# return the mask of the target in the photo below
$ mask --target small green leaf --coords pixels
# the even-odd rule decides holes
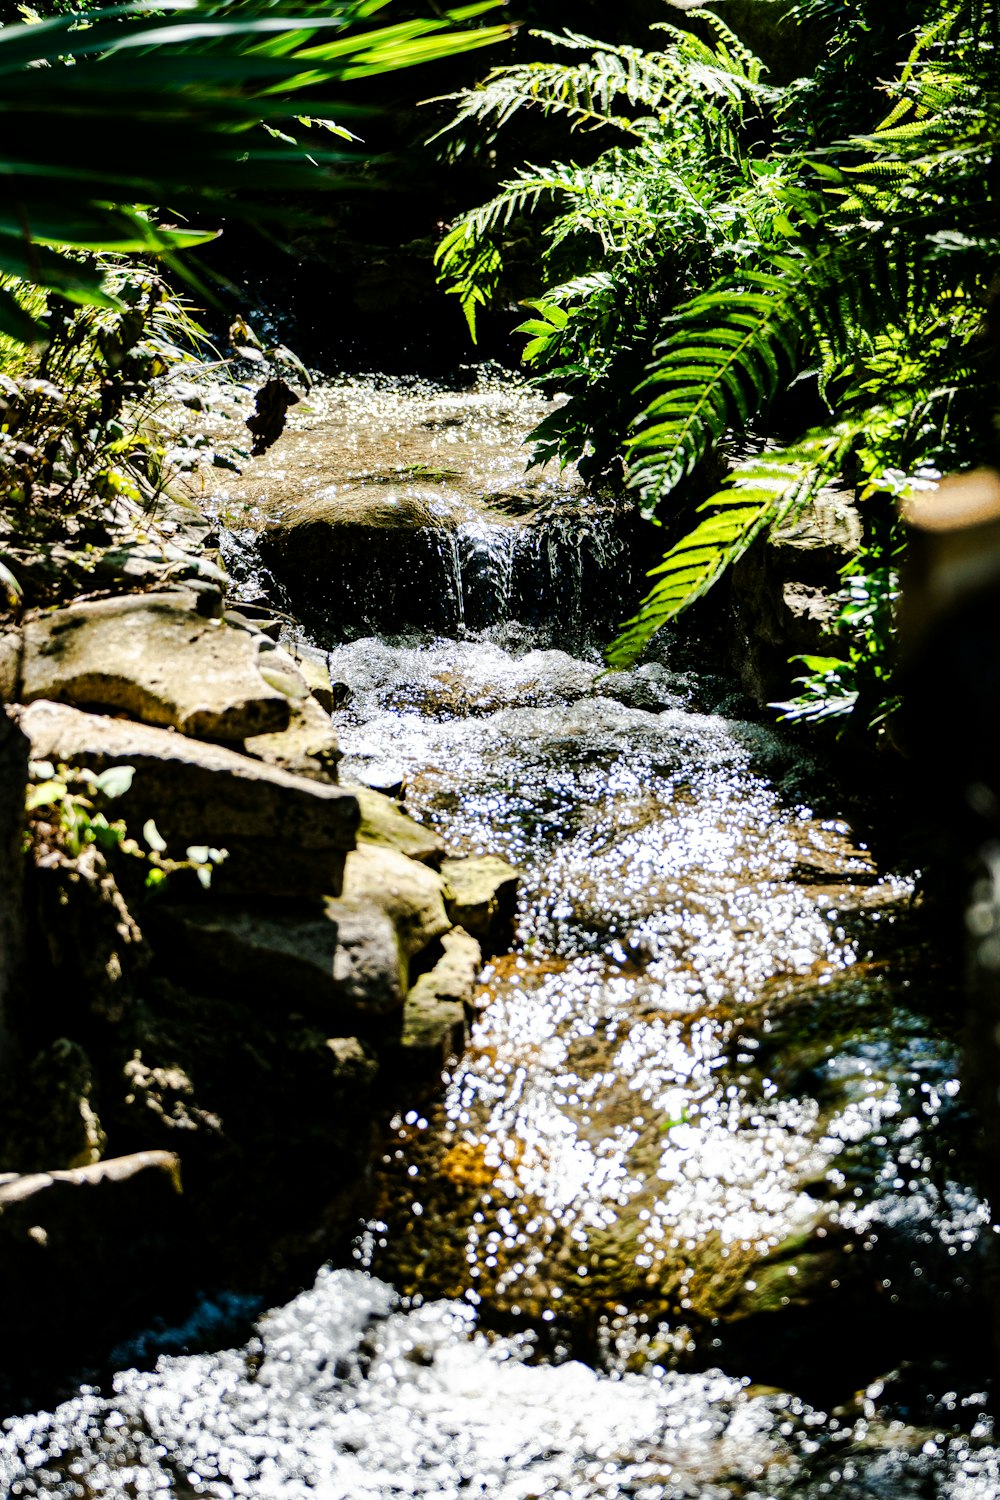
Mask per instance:
[[[26,808],[29,812],[42,807],[52,806],[60,802],[65,798],[67,789],[64,783],[60,781],[48,781],[40,785],[32,785],[28,787],[26,799]]]
[[[118,798],[130,789],[136,769],[129,765],[123,765],[110,768],[98,776],[94,784],[96,789],[110,799]]]
[[[154,852],[163,853],[167,847],[167,843],[158,830],[154,820],[150,818],[144,823],[142,833],[146,842]]]

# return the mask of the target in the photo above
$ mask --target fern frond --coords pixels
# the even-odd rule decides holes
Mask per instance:
[[[713,44],[707,43],[695,34],[669,22],[654,23],[651,29],[668,33],[674,38],[677,55],[682,58],[689,77],[697,81],[713,95],[733,99],[747,94],[776,99],[779,91],[761,83],[763,63],[716,14],[704,10],[699,18],[709,23],[715,35]]]
[[[627,622],[606,654],[610,666],[621,669],[633,663],[655,633],[706,593],[762,532],[795,515],[840,468],[865,424],[866,416],[810,433],[792,448],[756,458],[736,472],[729,486],[713,495],[698,508],[707,517],[665,555],[663,561],[647,575],[657,580],[634,618]]]
[[[503,266],[501,254],[490,241],[470,235],[464,221],[449,232],[437,247],[434,260],[442,269],[437,279],[450,281],[447,292],[458,297],[474,345],[477,341],[476,317],[478,309],[489,301],[496,288]]]
[[[661,345],[641,390],[655,392],[639,419],[639,429],[627,440],[631,455],[629,485],[639,491],[643,513],[650,516],[662,499],[689,473],[729,426],[743,423],[774,395],[783,377],[793,373],[805,314],[800,303],[797,277],[781,278],[758,273],[752,278],[757,290],[714,290],[696,297],[668,321],[673,325],[670,337]]]
[[[649,77],[643,78],[643,69],[626,59],[615,59],[603,53],[601,65],[586,64],[574,65],[535,62],[493,71],[481,85],[427,102],[459,101],[455,116],[428,140],[435,141],[473,122],[477,127],[490,126],[495,131],[503,127],[521,108],[537,108],[545,115],[568,115],[573,129],[611,127],[637,138],[643,133],[628,116],[614,111],[612,106],[618,97],[654,109],[663,98],[662,81],[648,68]],[[648,61],[639,54],[639,63]]]
[[[614,294],[616,290],[616,281],[608,272],[598,271],[585,275],[575,277],[554,287],[546,289],[546,301],[561,306],[567,303],[586,302],[601,295]]]
[[[667,105],[675,119],[694,106],[702,113],[706,96],[738,107],[746,95],[772,96],[774,92],[760,83],[761,63],[719,20],[716,27],[720,39],[717,51],[690,33],[666,24],[676,43],[671,51],[643,51],[636,47],[610,44],[570,31],[558,35],[538,29],[531,34],[559,47],[590,52],[590,61],[578,63],[534,62],[494,69],[479,85],[428,102],[458,101],[455,116],[430,139],[437,140],[470,124],[500,130],[521,108],[534,107],[545,115],[564,114],[574,129],[611,127],[634,138],[644,138]],[[650,112],[651,120],[636,119],[633,112],[640,107]],[[622,100],[632,113],[623,113],[614,106]]]

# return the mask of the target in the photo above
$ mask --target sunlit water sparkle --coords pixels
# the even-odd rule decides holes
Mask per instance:
[[[379,1166],[379,1208],[358,1238],[355,1268],[322,1271],[314,1287],[267,1316],[246,1348],[160,1359],[155,1371],[122,1370],[109,1391],[86,1390],[54,1412],[9,1421],[0,1442],[0,1493],[15,1496],[208,1496],[212,1500],[395,1500],[404,1496],[555,1500],[996,1500],[1000,1475],[983,1393],[943,1366],[929,1386],[902,1369],[850,1379],[852,1347],[866,1371],[865,1321],[901,1304],[920,1322],[958,1309],[977,1268],[987,1212],[970,1187],[952,1045],[928,1019],[920,978],[927,956],[890,940],[911,896],[908,882],[881,871],[845,822],[813,810],[819,772],[768,729],[711,712],[712,690],[661,660],[617,676],[511,622],[477,635],[457,589],[464,638],[366,638],[333,648],[331,674],[352,691],[340,718],[344,779],[405,780],[408,810],[440,831],[451,854],[501,853],[523,872],[515,949],[486,966],[471,1043],[441,1093],[393,1121]],[[426,434],[479,484],[498,490],[519,416],[499,398],[424,395]],[[788,1392],[749,1385],[780,1336],[765,1332],[733,1357],[724,1340],[746,1314],[779,1320],[784,1309],[804,1308],[807,1351],[819,1370],[838,1359],[848,1371],[833,1411]],[[389,390],[364,434],[352,436],[347,397],[331,398],[325,413],[347,446],[321,485],[376,468],[393,422],[412,433],[413,407]],[[509,598],[509,575],[473,516],[452,534],[458,572],[477,556],[496,598]]]

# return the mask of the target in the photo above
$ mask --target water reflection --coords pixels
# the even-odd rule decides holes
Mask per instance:
[[[441,1100],[418,1122],[398,1120],[383,1162],[383,1229],[363,1241],[360,1260],[408,1291],[467,1299],[485,1326],[541,1328],[552,1355],[579,1352],[619,1369],[727,1358],[766,1378],[806,1380],[816,1343],[852,1317],[857,1380],[868,1378],[904,1303],[934,1321],[962,1303],[978,1270],[985,1210],[968,1185],[967,1127],[956,1104],[955,1052],[921,1007],[923,988],[949,985],[924,950],[894,951],[892,924],[908,920],[908,884],[879,870],[842,821],[816,816],[802,799],[812,773],[767,729],[688,709],[698,687],[660,664],[642,685],[656,692],[655,710],[610,697],[597,664],[556,651],[510,651],[496,641],[360,642],[335,650],[333,670],[354,689],[342,727],[346,774],[364,777],[383,754],[402,770],[411,811],[438,827],[454,853],[500,852],[524,871],[516,953],[486,971],[473,1043]],[[849,1354],[827,1360],[831,1381],[848,1378]]]

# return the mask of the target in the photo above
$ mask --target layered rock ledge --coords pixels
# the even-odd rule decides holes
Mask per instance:
[[[0,1281],[9,1291],[0,1383],[38,1362],[40,1330],[57,1319],[63,1348],[84,1357],[116,1338],[173,1288],[219,1283],[264,1292],[305,1264],[336,1252],[366,1206],[366,1175],[378,1120],[435,1084],[441,1068],[461,1049],[484,952],[502,944],[517,876],[507,865],[445,860],[441,841],[380,792],[337,785],[332,685],[316,661],[282,649],[253,620],[223,608],[218,589],[202,586],[90,601],[30,614],[0,639],[6,794],[0,828],[8,849],[0,987],[0,1071]],[[24,785],[29,774],[31,857],[19,889]],[[17,958],[26,941],[30,984]]]

